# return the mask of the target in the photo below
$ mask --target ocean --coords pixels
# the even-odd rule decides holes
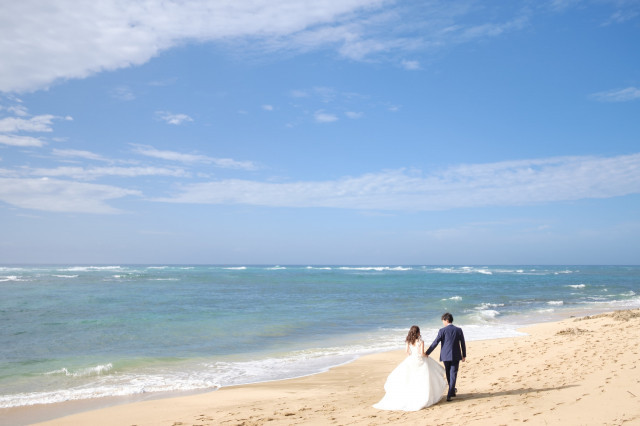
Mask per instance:
[[[516,336],[521,325],[613,310],[640,307],[640,266],[294,266],[126,265],[96,266],[59,265],[53,266],[1,266],[0,276],[0,408],[160,392],[213,390],[226,386],[276,380],[314,374],[351,361],[365,354],[401,348],[409,326],[420,325],[425,342],[429,343],[441,325],[440,316],[447,311],[454,315],[454,323],[462,327],[467,341]]]

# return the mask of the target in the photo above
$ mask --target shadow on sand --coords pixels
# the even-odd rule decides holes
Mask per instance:
[[[533,393],[556,391],[563,389],[567,389],[570,388],[579,386],[577,385],[562,385],[564,386],[541,388],[530,388],[518,389],[496,392],[483,392],[470,394],[460,393],[452,400],[455,401],[466,401],[478,399],[493,398],[498,396],[515,395],[523,395]]]

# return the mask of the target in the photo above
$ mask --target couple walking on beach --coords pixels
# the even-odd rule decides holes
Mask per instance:
[[[456,396],[456,382],[458,369],[460,361],[464,362],[466,358],[466,347],[462,329],[453,325],[453,316],[449,313],[445,313],[442,317],[443,327],[439,331],[431,346],[425,351],[419,327],[415,325],[411,327],[406,338],[406,350],[408,357],[399,364],[389,375],[384,386],[386,395],[372,407],[383,410],[416,411],[434,404],[441,400],[444,390],[448,388],[446,400],[451,402],[451,398]],[[439,343],[441,344],[440,359],[444,364],[444,368],[429,356]],[[446,373],[446,382],[443,374]]]

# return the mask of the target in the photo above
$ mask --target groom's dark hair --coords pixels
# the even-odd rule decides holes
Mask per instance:
[[[453,323],[453,318],[452,314],[448,313],[443,314],[441,319],[448,322],[449,323]]]

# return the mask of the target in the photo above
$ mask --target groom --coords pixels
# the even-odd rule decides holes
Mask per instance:
[[[446,401],[451,401],[451,397],[455,397],[457,390],[455,386],[459,364],[460,361],[465,361],[466,357],[466,347],[462,329],[453,325],[453,316],[449,313],[445,313],[441,317],[444,327],[439,330],[436,338],[426,352],[427,357],[435,348],[441,342],[440,360],[444,363],[447,381],[449,385],[449,388]]]

